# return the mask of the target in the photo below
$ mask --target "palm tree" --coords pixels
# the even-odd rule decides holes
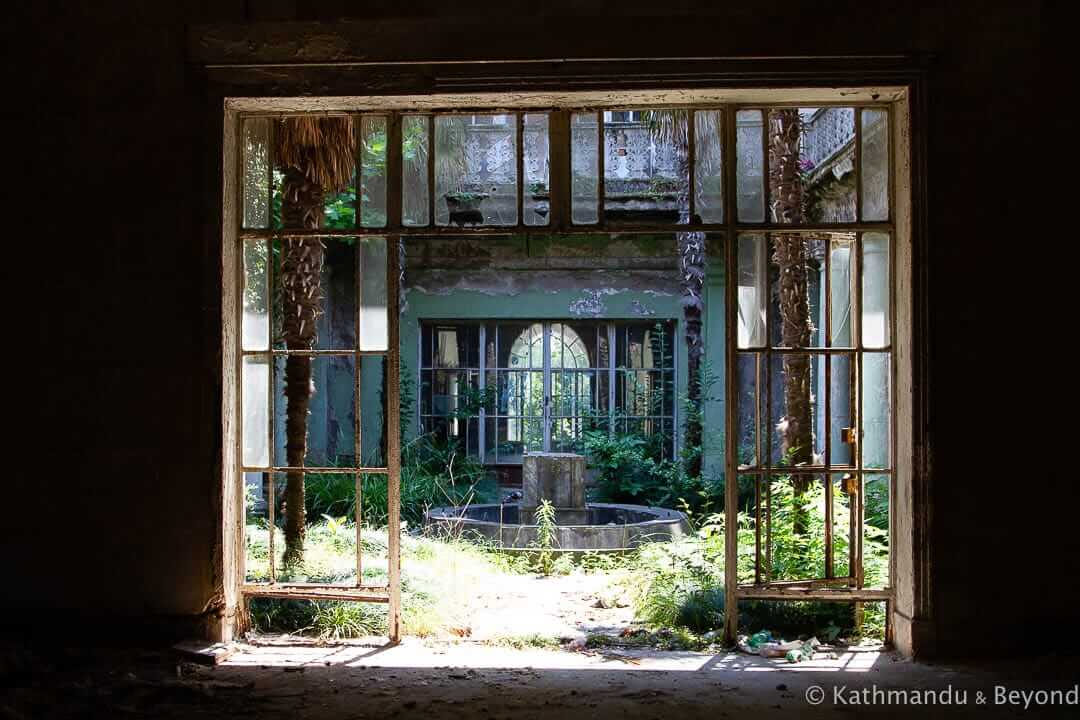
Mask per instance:
[[[778,270],[776,289],[780,323],[780,344],[786,347],[809,347],[813,327],[810,314],[808,283],[808,238],[799,234],[774,234],[771,239],[773,244],[773,261]],[[804,216],[804,189],[799,164],[800,118],[798,109],[780,109],[769,112],[769,178],[772,221],[779,223],[800,223]],[[783,387],[785,414],[779,425],[782,456],[793,466],[810,463],[812,459],[813,437],[811,395],[811,368],[809,356],[804,354],[784,354],[783,359]],[[807,526],[803,498],[813,478],[806,474],[792,474],[795,534],[804,534]]]
[[[342,192],[353,181],[355,169],[355,142],[351,117],[304,117],[285,118],[276,130],[275,153],[282,170],[282,220],[285,229],[317,229],[322,224],[325,194]],[[320,238],[295,237],[282,240],[280,283],[283,340],[288,350],[311,351],[317,338],[317,321],[321,314],[324,247]],[[312,380],[312,356],[289,354],[285,363],[286,433],[286,454],[288,467],[303,467],[307,452],[309,404],[315,389]],[[285,550],[283,562],[286,567],[302,563],[305,528],[305,492],[303,471],[289,471],[285,493]]]
[[[706,242],[704,233],[696,232],[676,233],[681,278],[688,375],[687,400],[691,410],[687,415],[684,442],[685,472],[692,477],[699,477],[702,471],[702,459],[703,423],[701,374],[704,357],[702,330],[704,307],[703,291],[705,276]],[[646,121],[657,144],[673,146],[675,150],[679,178],[687,178],[695,169],[690,167],[688,113],[684,110],[667,111],[647,111]],[[718,123],[719,113],[701,113],[695,116],[695,141],[697,162],[708,162],[719,154],[711,149],[721,141]],[[679,205],[684,214],[683,221],[689,220],[689,182],[679,182]],[[717,173],[720,168],[706,168]]]

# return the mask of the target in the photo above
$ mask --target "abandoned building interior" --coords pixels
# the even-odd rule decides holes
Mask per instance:
[[[13,111],[47,141],[48,150],[15,147],[33,236],[62,250],[47,257],[16,242],[19,296],[33,318],[21,345],[61,349],[37,355],[15,386],[21,414],[12,511],[6,514],[2,717],[226,716],[358,717],[459,712],[480,717],[549,717],[583,709],[603,717],[828,712],[853,702],[904,717],[912,704],[951,703],[974,715],[977,692],[990,692],[990,712],[1070,713],[1080,701],[1075,646],[1078,541],[1063,514],[1077,486],[1020,465],[1019,386],[988,353],[1020,304],[1002,277],[1027,211],[997,191],[1035,152],[1027,114],[1039,65],[1040,5],[876,3],[834,9],[790,2],[738,9],[684,1],[663,9],[630,0],[591,11],[571,2],[503,7],[273,2],[28,11],[21,22],[36,33],[25,72],[33,98]],[[900,695],[844,696],[880,684]]]

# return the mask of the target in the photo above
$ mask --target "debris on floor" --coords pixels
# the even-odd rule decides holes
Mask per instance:
[[[813,659],[814,655],[822,645],[815,636],[805,641],[800,640],[786,641],[782,638],[775,637],[768,631],[762,631],[749,636],[741,635],[737,638],[737,646],[741,652],[769,658],[784,658],[791,664]]]

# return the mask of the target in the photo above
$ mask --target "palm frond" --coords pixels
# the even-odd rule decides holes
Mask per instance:
[[[292,167],[328,193],[341,192],[353,182],[356,164],[356,149],[352,118],[348,116],[298,116],[284,118],[277,129],[275,140],[275,152],[278,162],[284,167]]]

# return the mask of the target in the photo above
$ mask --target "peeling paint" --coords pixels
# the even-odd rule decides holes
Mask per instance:
[[[631,302],[631,308],[634,313],[641,316],[654,316],[657,312],[647,307],[639,301],[635,300]]]
[[[603,290],[583,290],[584,297],[570,302],[569,307],[570,314],[576,317],[589,316],[597,317],[603,315],[606,311],[606,306],[602,300],[602,294],[612,294]]]

